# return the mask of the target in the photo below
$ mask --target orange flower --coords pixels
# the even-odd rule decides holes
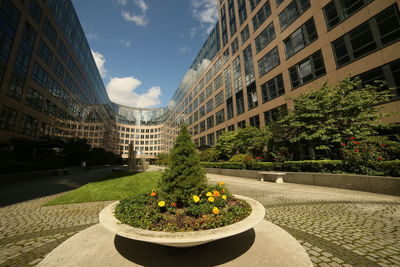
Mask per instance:
[[[220,182],[219,181],[218,186],[222,187],[225,183],[224,182]]]
[[[174,202],[170,204],[172,205],[170,206],[176,207],[177,205],[178,204]]]
[[[221,193],[225,193],[225,189],[221,189]]]
[[[158,194],[154,191],[152,191],[150,195],[153,197],[154,197]]]
[[[212,211],[214,215],[215,213],[215,215],[219,214],[219,209],[216,207],[214,207]]]
[[[213,190],[213,196],[215,197],[219,197],[220,195],[220,193],[219,192],[215,190],[214,192]]]

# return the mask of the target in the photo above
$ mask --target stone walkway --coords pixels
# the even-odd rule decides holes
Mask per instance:
[[[209,174],[210,182],[225,181],[232,192],[254,198],[261,202],[266,207],[266,219],[286,230],[300,242],[308,253],[315,266],[400,266],[400,197],[347,190],[295,184],[278,184],[253,180]]]
[[[210,182],[225,181],[232,192],[258,199],[266,208],[266,218],[284,229],[297,238],[309,254],[315,266],[400,266],[400,198],[396,197],[363,192],[293,184],[277,184],[246,179],[209,174]],[[44,178],[18,184],[0,187],[0,266],[34,266],[49,252],[72,235],[98,222],[98,212],[110,202],[102,202],[43,207],[42,205],[60,194],[93,180],[93,177],[99,177],[111,172],[111,168],[89,171],[73,170],[70,175]]]

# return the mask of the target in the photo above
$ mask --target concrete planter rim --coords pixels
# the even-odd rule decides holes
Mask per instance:
[[[245,201],[250,205],[252,209],[251,214],[242,220],[233,224],[213,229],[189,232],[170,232],[152,231],[133,227],[122,223],[114,215],[114,211],[119,201],[113,203],[105,207],[99,214],[99,221],[106,229],[120,236],[131,239],[168,246],[177,247],[189,247],[199,245],[242,233],[252,228],[262,220],[264,219],[265,213],[264,207],[257,200],[242,196],[236,195],[234,196]]]

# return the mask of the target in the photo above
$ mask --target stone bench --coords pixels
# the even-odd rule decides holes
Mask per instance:
[[[267,179],[268,177],[266,176],[271,176],[274,178],[270,181],[278,183],[282,183],[284,182],[283,177],[287,174],[284,172],[279,172],[269,171],[265,171],[263,172],[259,172],[257,173],[262,175],[261,181],[269,180]]]
[[[67,175],[69,171],[68,169],[57,169],[55,170],[57,175]]]

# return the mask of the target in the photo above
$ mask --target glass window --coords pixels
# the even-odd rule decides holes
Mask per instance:
[[[25,114],[22,115],[20,126],[20,132],[23,134],[30,136],[36,136],[38,128],[38,120],[32,117]]]
[[[253,26],[253,31],[256,31],[261,25],[271,14],[271,10],[269,1],[267,1],[260,9],[253,18],[252,20]]]
[[[264,103],[271,100],[276,98],[282,95],[284,95],[285,91],[283,79],[282,74],[279,74],[279,75],[273,78],[265,83],[261,85],[261,90],[263,99],[263,103]]]
[[[246,25],[246,27],[242,30],[241,35],[241,40],[242,44],[248,40],[250,36],[250,33],[248,25]]]
[[[212,129],[210,128],[214,127],[214,115],[213,115],[209,117],[208,117],[206,121],[207,121],[207,129]]]
[[[247,18],[246,1],[247,0],[237,0],[237,4],[239,17],[239,22],[241,26],[243,23]]]
[[[242,121],[241,121],[237,123],[238,127],[239,128],[244,129],[242,128],[246,128],[246,121],[244,120]]]
[[[25,80],[18,74],[14,71],[9,81],[9,83],[6,94],[10,97],[11,97],[17,100],[20,100],[22,95],[22,92],[24,85]]]
[[[258,98],[257,94],[256,87],[255,83],[254,83],[247,87],[247,92],[248,108],[249,110],[257,107],[258,105]]]
[[[259,77],[260,77],[264,75],[280,64],[279,54],[278,49],[279,48],[275,47],[258,61]]]
[[[251,11],[253,11],[261,1],[262,0],[249,0],[250,8]]]
[[[259,52],[267,46],[271,41],[275,39],[275,34],[274,25],[272,21],[256,38],[255,41],[256,50],[257,54]]]
[[[390,43],[400,39],[400,17],[396,4],[386,9],[370,20],[365,22],[331,43],[335,56],[337,66],[340,67],[366,55]]]
[[[353,14],[373,0],[331,0],[323,9],[328,30],[334,27],[342,21]]]
[[[17,113],[18,112],[10,108],[4,106],[1,108],[0,117],[0,129],[11,131],[13,131],[14,130]]]
[[[233,0],[228,0],[228,9],[229,21],[230,35],[231,37],[236,33],[237,29],[235,13],[234,2]]]
[[[215,137],[214,133],[210,133],[212,134],[208,134],[207,137],[207,143],[209,146],[213,146],[215,143]]]
[[[245,112],[244,104],[244,100],[243,91],[238,91],[240,92],[236,93],[236,114],[239,115]]]
[[[229,132],[235,131],[235,126],[233,125],[229,125],[228,128],[227,128]]]
[[[243,51],[243,58],[245,74],[245,79],[246,87],[255,81],[254,67],[253,63],[253,59],[251,45],[250,43]]]
[[[295,65],[289,68],[289,72],[292,85],[293,89],[313,80],[325,74],[326,73],[323,59],[321,49],[309,57]]]
[[[233,101],[232,97],[228,99],[227,99],[226,103],[227,113],[227,120],[229,120],[233,118],[234,116]]]
[[[259,115],[257,115],[249,118],[249,122],[250,126],[259,128],[260,126],[260,120]]]
[[[206,105],[206,113],[208,113],[212,111],[214,107],[213,99],[212,99],[208,101]]]
[[[277,121],[283,117],[287,114],[287,105],[285,104],[276,108],[269,110],[265,112],[264,113],[265,125],[269,125],[272,121],[273,122]]]
[[[290,57],[305,47],[318,38],[317,32],[316,29],[313,18],[311,18],[304,24],[299,28],[292,33],[289,37],[284,40],[286,56],[288,58]]]
[[[215,114],[216,120],[216,125],[223,123],[225,120],[225,118],[224,109],[221,110],[215,113],[217,114]]]
[[[40,24],[41,17],[42,15],[42,9],[39,5],[37,1],[38,0],[32,0],[29,7],[29,13],[32,17],[36,23]]]
[[[39,111],[41,111],[42,110],[43,100],[44,99],[42,95],[35,90],[31,88],[28,88],[28,89],[25,101],[26,105],[27,105]]]
[[[215,108],[216,107],[220,105],[223,103],[224,99],[223,91],[219,92],[215,97],[214,100],[215,104]]]
[[[279,15],[279,20],[281,27],[281,32],[285,29],[292,23],[310,7],[310,3],[309,0],[292,0],[288,5]]]
[[[238,39],[236,38],[232,43],[231,45],[232,55],[236,53],[237,52],[239,48]]]
[[[234,83],[234,87],[235,93],[243,89],[242,79],[240,61],[240,56],[237,56],[233,62],[233,71]]]

